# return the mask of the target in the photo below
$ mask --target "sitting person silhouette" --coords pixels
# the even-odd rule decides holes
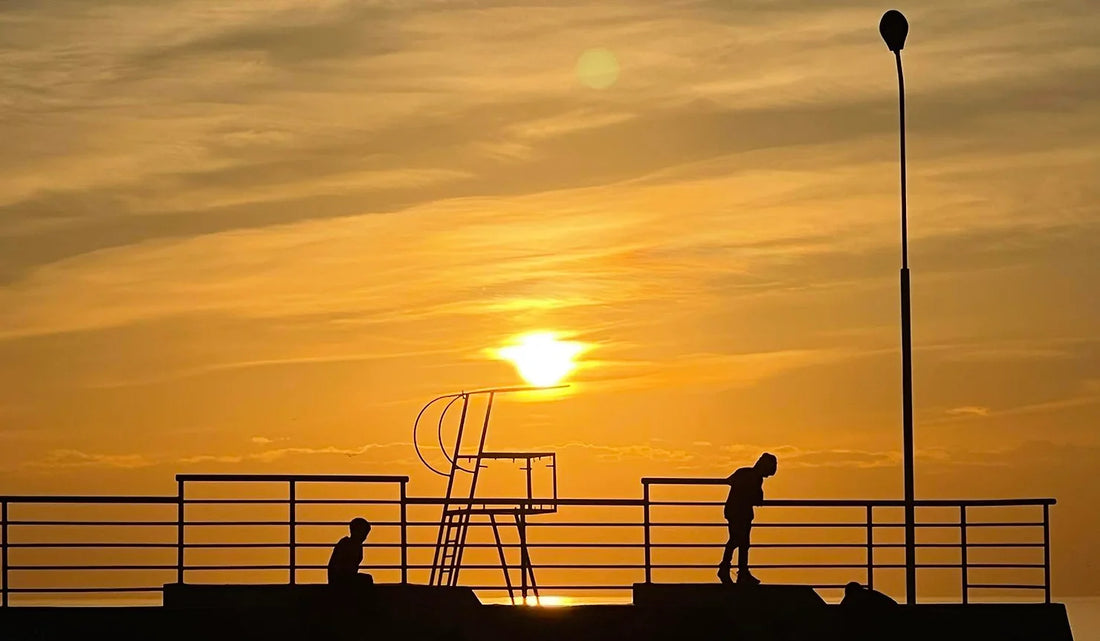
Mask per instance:
[[[752,467],[740,468],[726,479],[731,485],[724,509],[724,515],[728,523],[728,539],[719,565],[717,575],[723,584],[733,584],[730,574],[733,552],[738,549],[738,570],[737,583],[755,585],[761,582],[751,574],[748,568],[748,559],[751,524],[754,517],[754,506],[763,504],[763,479],[774,475],[777,470],[777,458],[769,453],[763,453]]]
[[[898,605],[896,601],[890,597],[869,587],[865,586],[853,581],[846,584],[845,589],[845,594],[840,604],[846,608],[880,608],[894,606]]]
[[[340,539],[334,547],[327,566],[328,576],[328,584],[333,585],[350,585],[373,584],[373,578],[369,573],[359,573],[359,566],[363,558],[363,544],[371,530],[371,525],[365,518],[357,517],[352,520],[349,525],[350,535]]]

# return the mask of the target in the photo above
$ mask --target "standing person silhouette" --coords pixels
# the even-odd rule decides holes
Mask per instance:
[[[334,547],[327,568],[329,585],[373,584],[373,578],[370,574],[358,572],[359,566],[363,559],[363,544],[371,530],[371,525],[365,518],[357,517],[352,520],[349,525],[350,535],[342,538]]]
[[[752,467],[739,468],[726,479],[731,486],[724,508],[724,515],[728,523],[728,538],[718,570],[717,575],[723,584],[733,584],[730,574],[733,552],[738,549],[738,570],[737,583],[755,585],[761,582],[751,574],[748,568],[748,558],[751,526],[754,516],[754,506],[763,504],[763,479],[774,475],[777,470],[777,458],[769,453],[763,453]]]

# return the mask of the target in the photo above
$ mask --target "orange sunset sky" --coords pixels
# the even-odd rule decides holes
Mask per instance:
[[[0,493],[171,493],[174,472],[409,473],[413,495],[439,494],[441,482],[421,469],[410,444],[411,420],[429,397],[462,389],[522,382],[515,369],[492,351],[531,331],[547,331],[583,345],[569,391],[551,400],[503,403],[492,446],[557,450],[564,496],[638,496],[640,475],[723,476],[767,449],[779,455],[779,474],[766,484],[769,498],[901,498],[896,68],[876,29],[884,5],[862,1],[646,0],[527,2],[523,0],[213,1],[5,1],[0,14]],[[908,102],[918,498],[1054,496],[1054,594],[1100,594],[1096,549],[1100,406],[1100,215],[1100,47],[1100,16],[1090,1],[931,0],[902,7],[912,27],[904,54]]]

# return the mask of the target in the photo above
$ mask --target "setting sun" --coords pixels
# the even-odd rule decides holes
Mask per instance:
[[[517,338],[513,344],[497,349],[499,357],[512,363],[520,374],[528,383],[538,386],[548,386],[557,384],[573,371],[577,365],[574,359],[584,350],[580,343],[558,340],[554,334],[549,332],[541,332],[523,335]]]

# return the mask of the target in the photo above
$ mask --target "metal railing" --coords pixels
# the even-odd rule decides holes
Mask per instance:
[[[228,474],[177,474],[178,533],[177,538],[177,583],[184,583],[186,570],[288,570],[288,584],[297,584],[298,569],[320,569],[326,566],[298,564],[298,550],[320,547],[331,547],[331,543],[298,542],[298,529],[304,526],[347,526],[347,521],[299,520],[298,506],[320,505],[325,506],[350,505],[397,505],[399,509],[398,527],[400,534],[398,545],[401,554],[400,569],[400,582],[406,583],[408,579],[406,510],[408,477],[392,475],[250,475]],[[188,547],[192,549],[271,549],[288,548],[288,561],[286,566],[269,564],[257,565],[197,565],[187,568],[185,554]],[[287,527],[287,543],[224,542],[187,544],[186,528],[254,527],[261,526]],[[232,506],[265,505],[285,506],[287,510],[286,521],[233,520],[229,521],[201,520],[186,520],[187,505],[228,505]],[[382,485],[397,490],[397,499],[332,499],[300,498],[297,491],[301,486],[333,483]],[[187,498],[187,487],[202,483],[229,484],[274,484],[286,487],[286,498]],[[396,525],[387,521],[386,526]]]
[[[1051,602],[1049,508],[1057,502],[1051,498],[1018,499],[917,500],[914,507],[952,513],[958,516],[916,523],[918,533],[932,531],[957,533],[957,540],[916,541],[917,550],[958,552],[958,561],[917,562],[917,570],[957,570],[959,574],[959,600],[964,604],[969,603],[972,590],[1009,590],[1042,591],[1044,603]],[[863,541],[823,542],[754,543],[753,548],[780,548],[810,550],[862,549],[864,556],[862,563],[753,564],[752,567],[807,570],[824,569],[863,571],[862,583],[875,587],[877,570],[904,570],[904,563],[883,562],[876,558],[876,551],[904,549],[904,541],[877,541],[876,532],[903,532],[904,522],[902,518],[884,519],[882,512],[903,510],[906,502],[899,500],[768,500],[762,506],[772,513],[772,508],[829,508],[855,512],[856,517],[839,522],[762,522],[753,524],[753,529],[786,528],[813,530],[824,528],[843,528],[863,532]],[[643,478],[645,558],[645,582],[651,582],[655,565],[651,561],[653,550],[664,546],[651,542],[653,530],[662,527],[725,527],[724,523],[655,523],[652,514],[655,506],[676,506],[717,505],[717,502],[671,501],[654,500],[651,496],[656,486],[728,486],[728,480],[717,478]],[[989,550],[1016,551],[1041,550],[1042,558],[1028,561],[971,561],[974,552],[984,553]],[[972,571],[1041,571],[1041,579],[1025,582],[1008,582],[991,578],[975,581],[971,579]],[[974,519],[975,512],[1002,513],[1008,509],[1038,511],[1025,521]],[[986,535],[975,541],[970,532],[976,530],[986,532],[1010,530],[1014,533],[1029,530],[1038,532],[1028,540],[993,540]],[[843,584],[815,584],[815,587],[842,588]]]
[[[83,557],[96,551],[109,550],[128,552],[155,550],[168,551],[176,548],[176,542],[165,535],[149,537],[141,535],[173,532],[178,522],[167,510],[176,503],[176,498],[169,496],[0,496],[0,603],[7,608],[13,594],[91,594],[156,593],[163,589],[163,582],[153,585],[131,582],[124,585],[104,585],[96,577],[92,585],[44,585],[34,582],[30,585],[13,586],[14,575],[53,575],[58,572],[78,572],[95,574],[124,572],[145,575],[151,572],[167,577],[169,571],[175,571],[175,563],[165,560],[127,562],[64,562],[54,559],[25,562],[13,562],[13,554],[23,551],[31,553],[64,551],[77,552]],[[104,518],[103,511],[118,506],[141,512],[165,512],[159,518],[132,516],[125,518]],[[46,518],[16,513],[41,508],[52,509],[63,506],[68,514]],[[112,530],[123,528],[143,540],[124,539],[110,536]],[[29,541],[13,540],[13,531],[30,530],[34,536]],[[82,533],[79,539],[57,536],[75,529]],[[72,513],[87,512],[86,507],[94,507],[96,512],[86,515]]]
[[[15,597],[105,594],[160,593],[165,583],[279,583],[322,582],[328,552],[352,516],[366,515],[373,524],[363,566],[381,582],[426,583],[445,499],[407,496],[408,477],[349,475],[179,475],[176,496],[0,496],[0,576],[4,607]],[[634,582],[712,580],[726,532],[714,486],[728,486],[725,479],[645,478],[640,498],[556,498],[557,513],[528,520],[528,544],[542,595],[586,594],[596,598],[628,595]],[[754,524],[752,566],[770,583],[796,582],[836,590],[852,579],[900,594],[904,552],[902,500],[771,500],[764,503]],[[918,568],[936,590],[952,590],[958,602],[968,603],[975,591],[996,594],[1003,590],[1037,592],[1050,602],[1049,511],[1054,499],[918,500]],[[506,592],[496,541],[472,532],[460,582],[486,595]],[[516,505],[515,497],[476,499],[480,505]],[[657,493],[709,492],[710,496],[658,497]],[[337,498],[316,496],[329,487],[341,488]],[[502,542],[507,553],[519,554],[519,542]]]

